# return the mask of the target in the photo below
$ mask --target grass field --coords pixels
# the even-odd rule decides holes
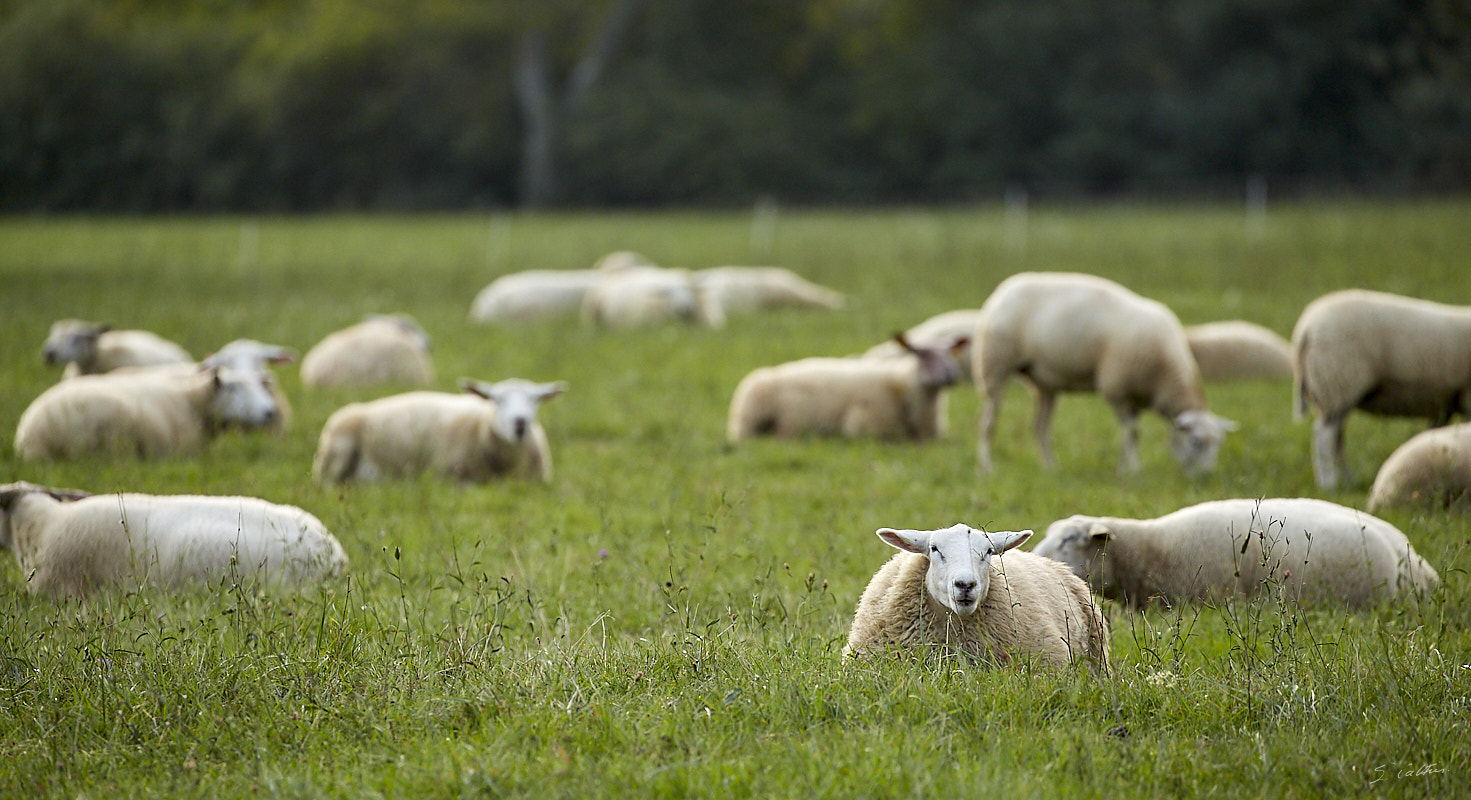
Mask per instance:
[[[1351,417],[1347,448],[1358,482],[1326,496],[1312,484],[1307,425],[1291,421],[1289,386],[1269,383],[1208,387],[1214,411],[1239,421],[1213,476],[1191,482],[1170,460],[1160,419],[1141,423],[1141,474],[1117,478],[1118,425],[1097,397],[1065,396],[1055,422],[1059,470],[1042,472],[1030,435],[1031,399],[1018,386],[1002,415],[995,476],[976,477],[974,390],[952,393],[950,435],[935,444],[764,440],[728,452],[722,440],[728,396],[749,369],[807,355],[854,353],[938,311],[979,305],[1002,276],[1023,269],[1081,270],[1110,277],[1171,305],[1186,323],[1245,317],[1287,334],[1304,304],[1327,291],[1356,285],[1471,305],[1471,201],[1283,203],[1257,228],[1234,206],[1034,208],[1023,242],[999,208],[782,212],[767,250],[749,215],[730,213],[205,219],[0,218],[2,478],[89,489],[250,494],[307,507],[340,537],[352,560],[348,577],[293,595],[222,586],[169,596],[145,591],[60,603],[29,595],[13,557],[0,558],[0,795],[12,797],[831,796],[1466,796],[1471,793],[1471,527],[1463,514],[1422,511],[1389,513],[1444,580],[1431,602],[1356,614],[1249,603],[1130,612],[1111,604],[1113,673],[984,671],[940,655],[845,665],[838,658],[859,591],[892,551],[872,534],[878,526],[1036,528],[1073,512],[1149,517],[1213,497],[1311,495],[1360,506],[1378,464],[1423,422]],[[69,315],[155,330],[201,355],[240,335],[306,348],[367,312],[411,312],[433,336],[440,389],[462,376],[569,381],[570,391],[541,409],[558,470],[551,484],[444,485],[427,479],[369,487],[317,488],[309,474],[321,423],[354,392],[304,392],[292,366],[278,371],[296,411],[287,436],[226,434],[195,459],[19,464],[7,441],[23,408],[57,378],[38,355],[50,322]],[[530,268],[581,268],[613,249],[635,249],[667,265],[775,262],[851,294],[847,310],[733,318],[726,330],[591,331],[575,323],[476,328],[464,321],[473,293],[500,273]]]

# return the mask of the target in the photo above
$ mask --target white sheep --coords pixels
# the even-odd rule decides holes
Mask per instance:
[[[464,481],[481,481],[505,475],[549,482],[552,474],[551,455],[544,430],[537,420],[538,404],[567,390],[565,382],[535,383],[512,378],[492,384],[462,378],[463,393],[411,392],[364,403],[348,404],[331,415],[321,433],[312,471],[317,482],[370,481],[428,473]]]
[[[724,312],[712,294],[696,283],[690,270],[642,267],[622,270],[607,275],[588,291],[583,301],[582,316],[585,323],[609,328],[622,329],[647,326],[679,321],[710,328],[721,328],[725,322]]]
[[[628,251],[617,251],[604,256],[589,270],[528,270],[499,276],[478,293],[472,302],[469,318],[471,322],[488,323],[523,321],[570,316],[579,312],[587,292],[609,274],[628,269],[655,266],[642,256]]]
[[[904,332],[905,339],[917,346],[940,347],[963,338],[969,340],[975,333],[981,314],[980,309],[959,309],[938,314],[923,321]],[[863,358],[893,358],[905,356],[909,352],[891,338],[863,352]],[[954,355],[961,372],[962,381],[972,382],[971,365],[971,344],[967,341],[966,345],[956,350]]]
[[[737,386],[729,408],[727,434],[729,444],[760,435],[791,437],[806,435],[901,438],[925,441],[945,434],[944,391],[959,380],[959,370],[951,351],[964,346],[968,339],[951,342],[949,347],[914,347],[900,334],[895,338],[912,356],[906,359],[809,358],[752,371]]]
[[[289,400],[269,368],[270,364],[290,363],[296,359],[295,351],[287,347],[272,345],[249,339],[238,339],[228,343],[199,363],[179,363],[119,368],[107,374],[116,375],[158,376],[165,378],[186,378],[202,370],[217,368],[227,368],[244,380],[255,379],[273,398],[276,404],[276,413],[267,427],[276,432],[284,432],[289,426],[292,410]]]
[[[1343,428],[1348,413],[1357,408],[1375,415],[1425,417],[1433,427],[1446,424],[1454,414],[1471,412],[1471,307],[1454,306],[1378,292],[1349,289],[1325,295],[1307,304],[1293,331],[1295,418],[1302,418],[1311,404],[1318,414],[1313,426],[1312,455],[1316,481],[1321,488],[1332,489],[1351,478],[1343,450]]]
[[[1121,473],[1137,472],[1137,413],[1148,408],[1157,412],[1172,424],[1171,452],[1188,474],[1213,470],[1224,434],[1237,426],[1207,410],[1198,369],[1177,316],[1164,305],[1140,296],[1114,282],[1096,276],[1072,273],[1019,273],[1002,281],[983,305],[972,351],[972,374],[984,399],[977,458],[983,473],[992,469],[991,444],[1006,385],[1012,375],[1020,375],[1036,389],[1037,413],[1034,429],[1044,465],[1054,467],[1050,426],[1057,393],[1096,391],[1110,404],[1122,425]]]
[[[844,305],[844,296],[836,291],[809,281],[789,270],[777,267],[757,267],[723,266],[700,270],[694,273],[694,281],[727,314],[785,307],[839,309]]]
[[[133,454],[146,458],[198,451],[213,433],[230,424],[254,428],[271,426],[279,413],[273,397],[258,375],[222,368],[198,370],[178,375],[124,372],[81,376],[54,385],[35,399],[22,414],[15,433],[15,450],[25,460],[70,459],[98,452]]]
[[[1191,506],[1155,519],[1130,519],[1076,515],[1053,523],[1035,553],[1064,562],[1096,592],[1140,606],[1157,597],[1171,602],[1249,597],[1264,592],[1295,602],[1363,607],[1391,598],[1429,591],[1439,582],[1435,571],[1413,550],[1402,531],[1370,514],[1321,500],[1304,498],[1218,500]]]
[[[1371,512],[1386,507],[1417,504],[1443,507],[1464,502],[1471,493],[1471,422],[1424,431],[1399,446],[1380,467],[1368,496],[1367,507]]]
[[[1190,349],[1195,358],[1204,381],[1211,382],[1246,380],[1289,380],[1292,376],[1292,349],[1290,343],[1276,332],[1251,322],[1232,320],[1186,326],[1185,332]]]
[[[1064,667],[1075,661],[1085,661],[1104,671],[1108,666],[1108,623],[1085,584],[1063,564],[1013,549],[1032,535],[1032,531],[986,532],[960,524],[935,531],[880,529],[876,532],[885,542],[901,550],[876,573],[858,601],[844,657],[939,645],[948,646],[985,662],[999,664],[1033,660],[1041,666]]]
[[[127,493],[96,495],[14,482],[0,487],[0,544],[15,552],[29,592],[55,597],[82,597],[102,589],[132,590],[145,584],[168,589],[191,583],[237,582],[282,587],[337,576],[347,567],[347,557],[338,541],[315,516],[297,507],[271,503],[252,497],[174,495],[167,496]]]
[[[420,326],[406,315],[371,316],[359,324],[330,334],[308,351],[301,361],[300,376],[304,385],[315,388],[382,384],[427,385],[434,381],[434,370],[429,353],[429,338]]]
[[[43,346],[43,358],[47,364],[66,364],[64,378],[82,374],[99,374],[125,367],[136,367],[193,362],[192,356],[180,346],[149,331],[137,330],[112,330],[110,325],[67,319],[54,322]]]

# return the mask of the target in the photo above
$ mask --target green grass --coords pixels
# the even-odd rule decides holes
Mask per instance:
[[[246,493],[311,509],[340,537],[352,560],[348,577],[297,593],[266,595],[228,584],[173,595],[116,593],[64,604],[29,595],[13,558],[0,559],[0,790],[6,796],[960,796],[1463,796],[1471,791],[1471,529],[1465,516],[1415,510],[1387,514],[1440,572],[1444,587],[1426,604],[1354,614],[1247,603],[1131,613],[1112,606],[1112,674],[979,671],[939,654],[845,666],[838,657],[859,591],[891,551],[872,534],[877,526],[1035,528],[1072,513],[1154,516],[1207,498],[1314,495],[1306,424],[1293,424],[1285,383],[1209,387],[1213,409],[1240,422],[1213,476],[1191,482],[1170,461],[1160,420],[1141,424],[1141,474],[1117,478],[1117,424],[1097,397],[1064,397],[1055,420],[1059,470],[1043,473],[1030,437],[1031,400],[1018,386],[1002,415],[995,476],[976,478],[974,390],[953,392],[950,436],[930,445],[819,441],[756,442],[729,452],[721,442],[729,393],[750,368],[808,355],[854,353],[935,312],[979,305],[1001,277],[1021,269],[1081,270],[1113,278],[1173,306],[1186,323],[1244,317],[1288,333],[1303,305],[1323,292],[1354,285],[1471,304],[1471,201],[1283,203],[1254,236],[1237,206],[1108,206],[1034,209],[1025,249],[1008,239],[1001,209],[783,212],[770,253],[752,253],[750,216],[731,214],[0,220],[1,421],[6,428],[55,377],[38,352],[51,321],[68,315],[157,330],[199,354],[241,335],[301,348],[371,311],[409,311],[433,336],[441,389],[463,376],[568,380],[571,391],[542,408],[557,467],[552,484],[445,485],[429,480],[324,490],[309,480],[314,441],[326,416],[355,393],[303,391],[293,367],[279,372],[296,412],[285,437],[225,435],[194,459],[20,464],[4,446],[4,477],[102,491]],[[475,328],[464,321],[473,293],[500,273],[527,268],[581,268],[611,249],[635,249],[667,265],[775,262],[851,294],[846,311],[737,317],[721,332],[672,328],[612,334],[568,324]],[[1326,498],[1359,506],[1377,465],[1422,422],[1352,417],[1347,450],[1360,482]]]

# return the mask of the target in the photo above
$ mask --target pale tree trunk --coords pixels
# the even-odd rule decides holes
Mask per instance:
[[[515,95],[520,106],[523,130],[520,200],[525,207],[544,206],[556,199],[559,190],[556,163],[559,140],[564,129],[580,111],[588,94],[600,78],[621,40],[633,15],[646,0],[620,0],[605,18],[587,50],[572,69],[559,101],[551,72],[546,34],[542,31],[532,31],[525,36],[517,60],[514,79]]]

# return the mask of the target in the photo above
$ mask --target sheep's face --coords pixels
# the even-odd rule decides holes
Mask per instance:
[[[975,612],[989,592],[991,558],[1019,545],[1033,534],[1030,530],[1015,532],[985,532],[959,523],[948,528],[928,531],[881,528],[876,532],[879,537],[896,548],[928,557],[926,588],[930,596],[957,615],[967,616]]]
[[[947,347],[931,347],[915,346],[908,341],[903,334],[895,334],[894,340],[908,352],[916,357],[919,363],[917,377],[920,386],[927,389],[944,388],[958,383],[963,376],[957,358],[969,344],[970,337],[958,337]]]
[[[464,390],[489,400],[495,404],[495,414],[492,425],[493,435],[502,440],[515,443],[524,442],[535,424],[540,403],[565,391],[567,387],[566,382],[535,383],[518,379],[510,379],[491,384],[462,378],[461,385]]]
[[[1100,594],[1108,594],[1112,589],[1112,575],[1108,560],[1104,558],[1105,546],[1113,534],[1108,526],[1096,518],[1076,515],[1050,524],[1043,541],[1033,549],[1034,553],[1063,563],[1069,567],[1073,573],[1088,584],[1092,590]]]
[[[271,390],[272,379],[269,372],[261,371],[244,371],[229,369],[211,369],[214,391],[210,405],[212,418],[218,424],[224,425],[235,424],[249,428],[265,427],[272,424],[279,413],[278,404]]]
[[[70,363],[87,363],[95,360],[98,337],[110,329],[109,325],[99,325],[76,320],[61,320],[52,325],[48,337],[43,345],[43,359],[48,365]]]
[[[1179,413],[1173,420],[1172,432],[1170,444],[1172,455],[1188,474],[1203,474],[1212,471],[1215,467],[1219,449],[1226,433],[1237,429],[1237,424],[1207,411],[1193,410]]]

